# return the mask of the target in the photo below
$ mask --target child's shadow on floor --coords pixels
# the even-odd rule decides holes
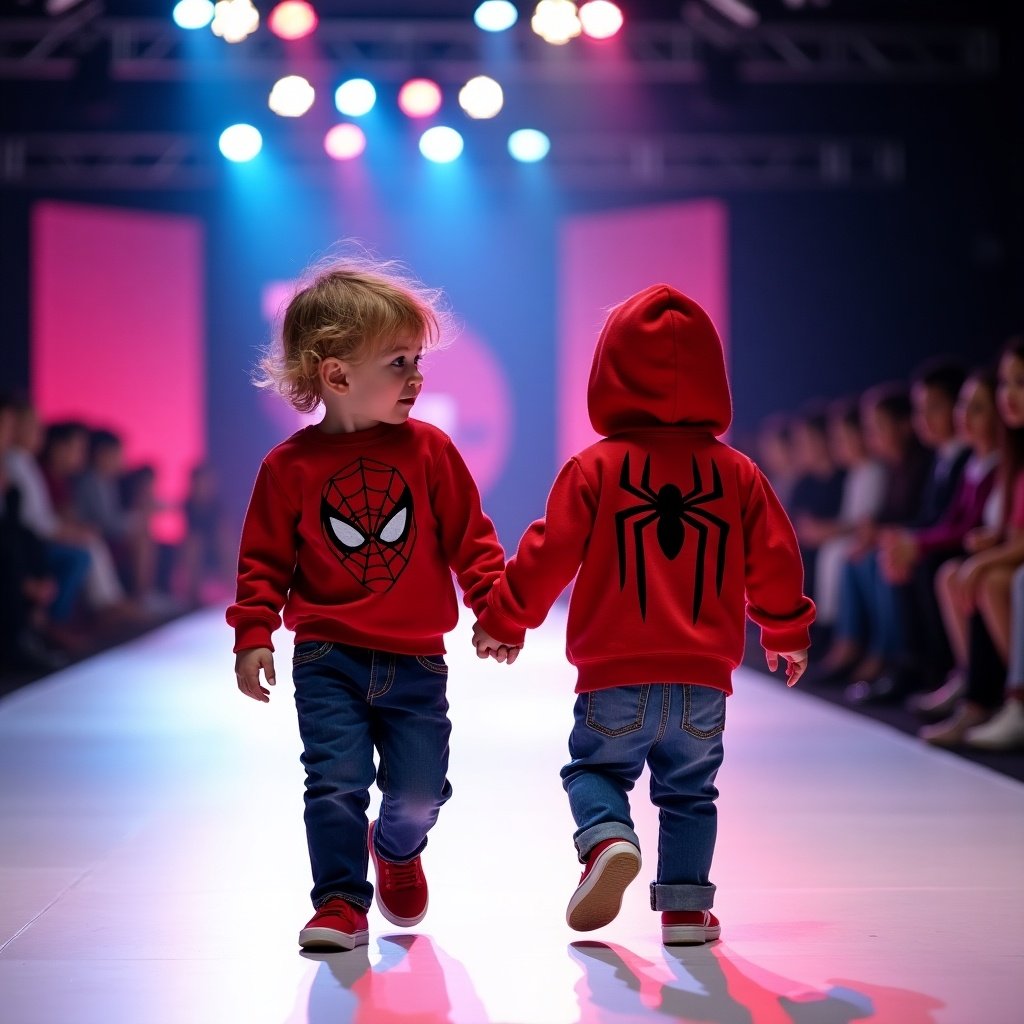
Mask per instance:
[[[459,1019],[487,1020],[486,1015],[462,964],[445,953],[426,935],[404,934],[384,935],[375,941],[381,958],[371,965],[369,947],[363,946],[350,951],[329,953],[302,952],[302,957],[322,963],[310,988],[305,1020],[310,1024],[411,1024],[417,1022],[444,1024],[453,1019],[453,1003],[457,1006]]]
[[[651,962],[618,945],[592,941],[571,942],[569,954],[585,971],[576,989],[580,1013],[577,1024],[625,1024],[641,1020],[701,1021],[710,1024],[750,1024],[755,1021],[770,1021],[787,1024],[846,1024],[870,1018],[904,1024],[934,1024],[933,1011],[944,1005],[932,997],[906,990],[837,981],[822,991],[762,968],[733,954],[720,943],[704,946],[663,948],[661,963]]]

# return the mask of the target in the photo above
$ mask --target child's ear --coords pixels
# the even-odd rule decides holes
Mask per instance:
[[[339,394],[347,394],[350,389],[350,385],[347,365],[336,358],[328,358],[321,363],[319,376],[323,387]]]

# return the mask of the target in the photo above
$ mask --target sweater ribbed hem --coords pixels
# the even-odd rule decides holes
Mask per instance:
[[[575,689],[578,693],[620,686],[650,683],[672,683],[705,685],[722,690],[728,694],[732,694],[732,674],[736,666],[725,659],[702,655],[671,652],[632,655],[625,657],[577,663],[578,679]]]

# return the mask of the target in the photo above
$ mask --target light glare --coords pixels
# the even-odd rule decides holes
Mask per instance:
[[[531,26],[534,32],[553,45],[563,45],[580,34],[581,27],[576,4],[570,0],[540,0],[531,19]]]
[[[446,126],[435,126],[424,132],[419,141],[419,149],[424,157],[436,163],[449,163],[457,159],[463,151],[464,143],[462,136],[455,130]]]
[[[172,12],[173,21],[182,29],[194,30],[206,27],[212,21],[214,14],[214,5],[212,0],[179,0]]]
[[[494,80],[486,76],[477,76],[466,83],[460,91],[458,97],[460,105],[468,116],[475,119],[487,119],[495,117],[503,107],[503,93],[500,85]]]
[[[268,105],[273,112],[284,117],[298,117],[304,115],[311,107],[315,99],[315,91],[309,82],[301,76],[293,75],[279,79],[274,85],[269,96]]]
[[[338,87],[335,93],[335,105],[338,111],[346,116],[353,117],[363,116],[372,109],[376,101],[376,90],[372,83],[366,79],[358,78],[348,80]]]
[[[268,25],[273,33],[282,39],[290,41],[305,37],[313,32],[318,23],[318,17],[312,5],[304,0],[285,0],[273,8],[268,19]]]
[[[430,117],[440,109],[442,99],[440,87],[434,82],[428,79],[413,79],[406,82],[399,91],[398,102],[400,109],[408,116],[412,118]]]
[[[583,31],[588,36],[595,39],[605,39],[610,38],[616,34],[623,25],[623,16],[620,8],[609,0],[590,0],[579,8],[579,16]]]
[[[536,162],[546,157],[552,146],[547,135],[539,130],[531,129],[520,129],[510,134],[507,145],[510,155],[519,162]]]
[[[254,126],[244,123],[240,123],[231,126],[224,130],[219,137],[219,148],[224,157],[234,162],[246,162],[252,160],[262,150],[262,137],[260,133]]]
[[[229,43],[239,43],[257,30],[259,23],[259,13],[250,0],[220,0],[215,4],[214,17],[211,26],[212,32]]]
[[[477,7],[474,16],[474,22],[482,31],[497,32],[504,31],[512,27],[518,19],[518,12],[511,0],[486,0]]]
[[[334,126],[327,133],[324,140],[325,151],[334,159],[339,161],[352,159],[362,154],[366,147],[366,136],[360,127],[353,124],[346,123]]]

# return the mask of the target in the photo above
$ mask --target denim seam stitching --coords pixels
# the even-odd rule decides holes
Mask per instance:
[[[447,665],[438,665],[430,661],[423,656],[415,655],[415,659],[422,667],[435,674],[440,675],[447,675],[449,670]]]
[[[396,658],[392,655],[388,655],[388,671],[382,688],[378,691],[375,690],[372,694],[371,701],[387,694],[393,685],[396,673]]]
[[[696,738],[705,739],[709,739],[724,732],[724,722],[719,726],[712,730],[702,730],[690,725],[691,695],[690,684],[684,687],[684,704],[682,729]]]
[[[293,666],[297,666],[318,660],[326,654],[333,647],[333,642],[323,642],[319,647],[306,654],[295,657],[293,655]]]
[[[642,728],[650,690],[650,684],[642,684],[636,717],[633,722],[617,729],[610,729],[596,721],[593,714],[593,702],[596,695],[599,691],[591,691],[588,695],[586,725],[603,735],[612,738],[619,737],[638,730]]]

